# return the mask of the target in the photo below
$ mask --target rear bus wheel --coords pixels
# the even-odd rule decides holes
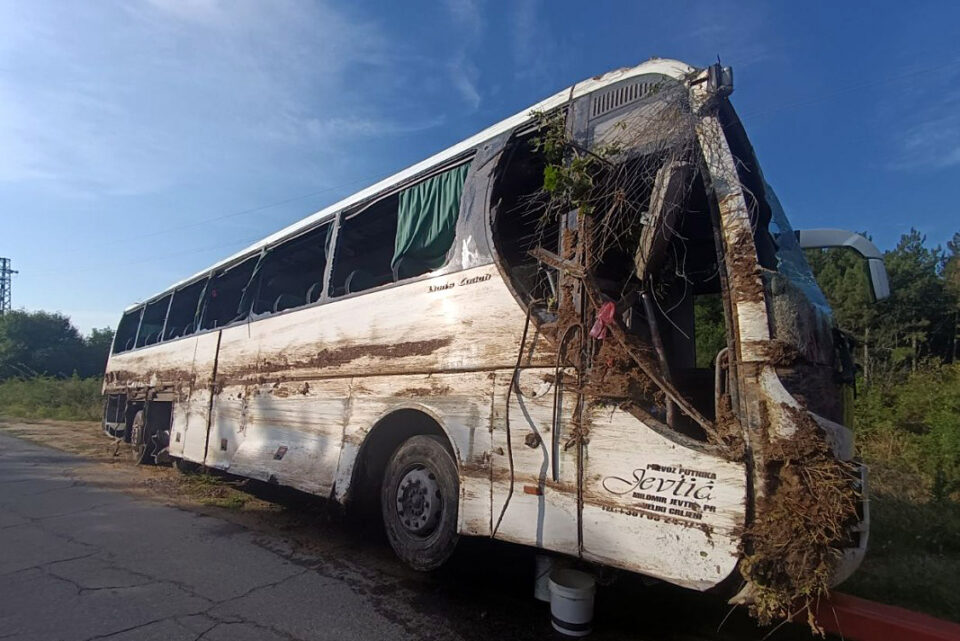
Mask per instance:
[[[457,525],[459,482],[455,459],[437,436],[413,436],[403,443],[396,451],[388,464],[381,488],[381,510],[387,536],[397,556],[412,568],[422,571],[432,570],[443,564],[452,553],[458,540]]]
[[[147,429],[145,419],[145,412],[141,409],[135,414],[131,424],[130,442],[132,459],[135,464],[140,464],[144,463],[147,457],[148,441]]]

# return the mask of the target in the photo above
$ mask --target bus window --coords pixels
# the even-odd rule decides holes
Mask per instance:
[[[420,275],[443,266],[454,239],[463,188],[470,165],[465,163],[446,170],[361,209],[342,215],[333,267],[330,294],[336,296],[353,293]]]
[[[312,303],[320,299],[323,289],[323,281],[330,237],[333,227],[330,222],[269,250],[263,260],[257,274],[253,299],[253,312],[257,314],[278,312]]]
[[[250,282],[259,257],[254,257],[219,273],[211,279],[205,291],[200,325],[200,329],[211,329],[224,326],[247,317],[249,309],[240,310],[240,305],[244,291]]]
[[[464,164],[452,168],[403,190],[399,195],[397,231],[391,267],[395,281],[413,277],[441,267],[446,261],[447,253],[453,244],[463,188],[470,165]]]
[[[118,326],[114,341],[113,348],[113,353],[120,353],[133,348],[135,344],[136,337],[141,315],[144,307],[140,307],[124,314]]]
[[[144,311],[136,341],[136,346],[139,347],[153,344],[159,342],[162,334],[171,298],[171,294],[162,298],[147,305]]]
[[[164,333],[163,341],[189,335],[196,331],[195,318],[200,297],[207,280],[200,280],[176,291],[173,296]]]
[[[330,295],[335,297],[362,291],[388,283],[393,281],[391,265],[397,231],[397,211],[399,199],[395,193],[359,211],[343,215],[339,229],[330,287]]]
[[[542,189],[546,164],[543,154],[534,147],[534,138],[539,134],[535,133],[515,138],[504,153],[491,199],[493,213],[492,226],[494,239],[499,253],[507,264],[513,284],[527,302],[536,299],[550,302],[549,307],[556,307],[556,275],[541,264],[528,252],[540,246],[559,255],[559,221],[545,221],[547,200]]]

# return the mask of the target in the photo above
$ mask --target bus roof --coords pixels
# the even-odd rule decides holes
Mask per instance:
[[[338,212],[379,193],[388,190],[421,173],[446,162],[492,138],[526,123],[531,120],[531,112],[551,110],[574,98],[582,96],[628,78],[649,73],[656,73],[679,79],[696,69],[685,63],[670,59],[653,58],[636,66],[620,68],[579,82],[512,116],[499,122],[448,148],[322,209],[266,237],[144,300],[127,307],[124,312],[137,308],[142,304],[164,295],[215,270],[248,256],[254,255],[265,247],[332,217]]]

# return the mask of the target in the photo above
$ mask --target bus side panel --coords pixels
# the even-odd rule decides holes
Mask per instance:
[[[457,460],[460,474],[459,531],[466,534],[487,535],[490,529],[490,422],[493,382],[487,372],[471,372],[455,374],[375,376],[353,379],[350,408],[346,425],[344,451],[339,464],[337,485],[338,499],[343,500],[349,490],[357,454],[370,431],[382,419],[398,409],[415,409],[435,419],[449,438]],[[385,423],[382,429],[391,429]]]
[[[193,342],[192,358],[183,360],[190,363],[191,376],[186,385],[181,381],[178,385],[176,400],[173,405],[171,432],[169,451],[172,456],[198,463],[203,463],[204,459],[210,415],[211,398],[217,359],[217,347],[219,342],[220,332],[212,332],[200,335],[193,339],[187,339],[170,344],[185,343],[184,347]]]
[[[493,264],[454,273],[263,318],[226,330],[217,376],[227,385],[262,380],[310,381],[335,377],[438,373],[459,370],[489,370],[514,366],[525,318]],[[246,338],[242,348],[230,338],[235,330]]]
[[[344,419],[350,391],[350,378],[329,379],[293,376],[282,368],[263,366],[263,346],[280,326],[292,326],[304,332],[323,312],[321,307],[265,319],[255,323],[237,325],[223,330],[218,361],[217,387],[221,389],[215,401],[207,452],[207,465],[240,475],[274,482],[317,494],[330,495],[342,444]]]
[[[197,380],[194,364],[198,343],[205,335],[180,339],[110,356],[106,368],[104,380],[104,393],[124,393],[129,389],[172,389],[187,397],[189,392],[196,383],[209,385],[209,377],[204,381]]]
[[[617,408],[595,406],[590,410],[589,435],[585,456],[583,525],[584,558],[657,577],[682,586],[703,590],[716,585],[734,570],[738,557],[738,546],[745,517],[746,491],[746,470],[744,464],[729,461],[710,453],[685,446],[658,433],[630,414]]]
[[[224,388],[216,403],[216,410],[208,448],[207,464],[239,475],[280,484],[323,496],[330,496],[341,451],[343,429],[350,391],[350,379],[264,383]]]
[[[576,395],[571,391],[555,396],[555,368],[537,368],[519,370],[516,389],[510,394],[509,409],[510,436],[513,458],[514,492],[510,495],[511,468],[507,446],[507,394],[513,375],[513,370],[500,372],[497,377],[493,442],[494,447],[492,485],[493,515],[494,524],[503,516],[496,534],[496,538],[573,555],[578,555],[577,484],[577,466],[576,447],[564,447],[571,434],[571,421],[576,405]],[[560,429],[556,435],[552,427],[554,416],[553,405],[556,397],[559,408],[556,414]],[[553,480],[554,461],[558,475],[557,482]]]

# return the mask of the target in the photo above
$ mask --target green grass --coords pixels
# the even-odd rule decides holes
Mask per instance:
[[[198,500],[200,504],[238,511],[242,510],[252,500],[251,496],[235,488],[229,481],[211,474],[200,473],[198,474],[186,474],[179,477],[179,484],[182,491]]]
[[[859,453],[870,468],[871,524],[867,555],[861,567],[840,589],[851,594],[924,612],[943,618],[960,621],[960,488],[960,365],[930,365],[884,385],[876,385],[861,393],[857,401],[856,434]]]
[[[871,527],[867,556],[859,569],[839,590],[873,600],[920,611],[942,618],[960,622],[960,515],[960,504],[951,500],[917,503],[886,495],[873,495],[871,502]]]
[[[73,377],[63,379],[49,377],[39,377],[28,379],[13,378],[0,381],[0,416],[15,418],[68,420],[99,420],[102,414],[101,379]]]

